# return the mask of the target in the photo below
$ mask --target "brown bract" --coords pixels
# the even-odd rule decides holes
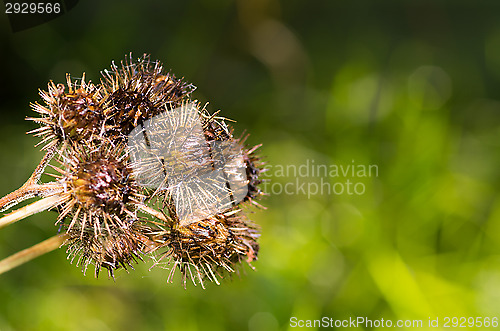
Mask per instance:
[[[98,135],[102,132],[103,128],[104,111],[101,102],[102,98],[99,88],[91,83],[85,82],[85,76],[78,82],[72,82],[70,75],[68,73],[67,78],[67,87],[63,84],[55,84],[51,81],[48,85],[48,90],[39,92],[45,104],[40,104],[36,102],[31,104],[32,109],[41,116],[37,118],[27,118],[41,124],[40,128],[30,132],[43,138],[40,144],[44,144],[44,149],[49,149],[58,146],[65,141],[72,143],[91,140],[94,136]]]
[[[82,271],[85,273],[89,265],[93,264],[95,267],[95,277],[98,278],[101,268],[107,269],[109,277],[114,277],[114,271],[121,268],[128,269],[129,267],[133,269],[133,264],[143,260],[142,257],[150,240],[147,236],[143,234],[140,227],[132,224],[124,228],[118,228],[112,233],[97,237],[87,231],[83,235],[77,231],[71,230],[68,233],[69,237],[66,242],[68,256],[72,262],[76,259],[76,265],[82,267]]]
[[[10,208],[24,200],[36,197],[41,199],[0,218],[0,228],[42,211],[55,208],[59,214],[57,222],[62,232],[56,240],[49,241],[52,249],[64,239],[72,262],[75,258],[84,271],[93,263],[96,277],[103,267],[112,278],[118,268],[128,269],[147,256],[153,257],[156,266],[170,265],[169,281],[173,281],[176,270],[180,271],[184,284],[189,280],[204,287],[204,280],[218,282],[224,275],[238,273],[242,262],[249,264],[256,260],[259,252],[259,228],[246,217],[241,208],[247,202],[260,205],[255,201],[263,195],[259,187],[264,166],[255,152],[260,145],[249,149],[245,145],[246,138],[233,138],[233,128],[226,124],[226,119],[209,113],[197,102],[189,98],[195,87],[163,69],[162,64],[145,55],[134,62],[131,56],[103,71],[100,85],[85,81],[85,75],[75,82],[67,74],[66,85],[49,82],[47,91],[39,91],[43,102],[30,104],[39,117],[28,119],[40,123],[40,128],[30,131],[43,139],[39,142],[47,152],[27,182],[17,190],[0,199],[0,208]],[[54,182],[40,183],[40,179],[48,164],[57,171]]]
[[[65,201],[58,221],[63,223],[66,218],[71,220],[67,227],[68,231],[74,228],[79,230],[82,234],[86,232],[91,232],[97,237],[103,235],[103,232],[110,234],[117,228],[125,228],[130,219],[137,219],[135,204],[139,203],[141,198],[138,192],[138,187],[131,175],[125,151],[123,146],[116,147],[109,143],[102,143],[98,145],[93,144],[82,144],[73,146],[71,156],[64,156],[60,163],[64,165],[63,169],[56,168],[60,174],[57,179],[67,188],[63,195]]]
[[[223,214],[220,214],[192,223],[187,226],[180,226],[176,223],[159,237],[160,247],[167,250],[161,255],[157,264],[161,265],[162,261],[166,260],[170,264],[173,260],[173,265],[168,280],[172,281],[177,267],[181,273],[184,285],[189,278],[195,285],[198,283],[204,286],[204,279],[218,283],[218,278],[223,278],[224,274],[236,272],[239,265],[243,260],[251,266],[251,262],[256,261],[259,249],[257,241],[260,235],[257,226],[238,210],[234,210]]]
[[[106,124],[108,128],[108,133],[124,137],[131,132],[133,128],[147,120],[167,110],[179,107],[182,103],[194,90],[195,86],[176,78],[174,74],[164,72],[162,64],[157,61],[151,61],[149,55],[145,55],[134,62],[131,56],[119,65],[113,64],[110,70],[102,71],[103,78],[101,82],[105,96],[107,108],[106,113]]]

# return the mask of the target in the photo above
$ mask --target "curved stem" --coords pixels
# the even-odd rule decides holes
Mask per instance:
[[[0,229],[25,218],[32,215],[54,207],[66,201],[59,195],[54,195],[35,202],[29,205],[23,207],[10,213],[5,216],[0,218]]]
[[[8,209],[27,199],[40,195],[45,195],[51,191],[52,186],[49,184],[37,184],[48,163],[50,162],[57,150],[54,146],[46,153],[30,177],[25,184],[18,189],[5,196],[0,199],[0,211]]]
[[[49,194],[58,193],[63,190],[62,185],[57,183],[48,183],[46,184],[36,184],[24,185],[20,188],[13,192],[5,196],[0,199],[0,211],[6,210],[18,204],[23,201],[33,197],[40,196],[48,196]]]
[[[29,248],[25,249],[6,258],[0,261],[0,275],[37,257],[47,253],[56,249],[63,245],[67,238],[67,234],[59,234],[37,244]]]

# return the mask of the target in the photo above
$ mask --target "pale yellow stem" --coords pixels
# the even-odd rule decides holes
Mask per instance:
[[[51,184],[38,184],[39,180],[47,165],[50,162],[57,150],[54,146],[46,153],[30,177],[23,186],[0,199],[0,211],[8,209],[27,199],[40,195],[44,196],[46,193],[50,193],[53,188]]]
[[[0,229],[11,224],[23,219],[32,215],[54,207],[64,202],[64,199],[59,195],[55,195],[42,199],[31,204],[23,207],[10,213],[5,216],[0,218]]]
[[[56,249],[63,245],[67,238],[67,234],[60,234],[50,238],[31,247],[23,250],[8,257],[0,261],[0,275],[16,267],[36,258],[37,257],[47,253]]]

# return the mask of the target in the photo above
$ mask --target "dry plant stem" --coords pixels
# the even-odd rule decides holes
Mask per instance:
[[[47,210],[60,204],[65,201],[59,195],[55,195],[42,199],[31,204],[23,207],[8,214],[0,219],[0,229],[11,224],[30,216],[37,213]]]
[[[67,234],[60,234],[50,238],[31,247],[23,250],[8,257],[0,261],[0,274],[2,274],[37,257],[59,248],[67,239]]]
[[[38,182],[47,165],[53,157],[57,150],[55,147],[48,150],[30,177],[25,184],[18,189],[14,191],[0,199],[0,211],[10,208],[25,200],[35,196],[42,195],[46,192],[50,191],[53,187],[49,184],[38,184]]]

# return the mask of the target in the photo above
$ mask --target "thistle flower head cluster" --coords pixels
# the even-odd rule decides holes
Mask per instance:
[[[56,170],[54,188],[45,196],[55,196],[59,212],[57,222],[66,234],[69,256],[85,269],[91,264],[95,265],[95,276],[104,267],[112,277],[116,269],[129,267],[151,256],[155,266],[169,266],[169,281],[179,270],[185,283],[188,278],[195,284],[209,280],[217,282],[224,274],[237,272],[242,261],[249,263],[257,259],[259,228],[247,218],[240,206],[249,202],[258,205],[256,201],[262,194],[258,187],[263,166],[254,149],[245,148],[245,138],[235,138],[231,127],[219,116],[211,115],[197,102],[189,98],[195,87],[163,69],[162,64],[144,55],[135,62],[131,57],[103,72],[99,85],[84,80],[73,81],[68,74],[66,85],[50,82],[47,91],[40,91],[43,103],[32,103],[32,109],[40,115],[30,119],[40,124],[40,128],[31,131],[41,138],[41,143],[53,156],[52,168]]]

